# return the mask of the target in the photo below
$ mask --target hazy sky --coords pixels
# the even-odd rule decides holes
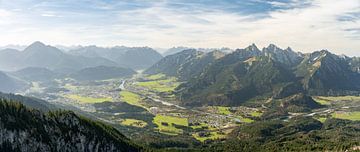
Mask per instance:
[[[46,1],[36,0],[0,0],[0,45],[13,44],[28,44],[37,40],[53,45],[58,44],[69,45],[80,44],[85,45],[94,44],[102,46],[122,45],[135,46],[168,47],[179,46],[202,47],[220,47],[241,48],[254,43],[261,47],[274,43],[281,47],[291,46],[295,50],[306,52],[322,49],[327,49],[338,54],[356,55],[360,57],[360,0],[221,0],[162,0],[157,1],[125,0],[121,1],[105,0],[50,0]]]

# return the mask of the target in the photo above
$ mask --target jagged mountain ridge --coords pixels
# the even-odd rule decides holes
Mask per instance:
[[[193,79],[179,87],[179,91],[178,96],[185,102],[190,105],[199,101],[198,105],[202,105],[202,102],[206,101],[206,104],[215,105],[236,105],[259,96],[266,96],[269,94],[275,94],[272,92],[279,92],[281,88],[296,82],[295,74],[294,76],[291,71],[278,62],[273,61],[271,58],[264,56],[252,57],[244,61],[240,60],[234,63],[226,64],[225,57],[219,60],[215,63],[209,66],[199,78]]]
[[[354,91],[355,93],[360,90],[360,78],[359,73],[353,71],[351,67],[349,62],[344,57],[333,54],[325,50],[317,51],[310,54],[306,55],[305,59],[298,65],[296,73],[299,77],[303,77],[302,83],[303,83],[305,89],[310,91],[308,93],[316,94],[329,95],[346,94],[350,94]]]
[[[263,47],[262,53],[266,56],[268,56],[277,61],[287,65],[289,66],[293,66],[299,64],[302,60],[304,55],[298,52],[294,52],[289,46],[287,49],[282,49],[273,44],[270,44],[268,47],[264,48]]]
[[[282,49],[272,44],[260,50],[254,43],[248,47],[243,49],[238,49],[231,53],[217,59],[207,66],[201,68],[197,74],[187,78],[178,74],[173,74],[180,70],[177,66],[172,66],[174,61],[178,61],[177,65],[182,65],[189,61],[175,58],[185,56],[187,52],[181,52],[172,56],[168,56],[147,70],[148,74],[164,73],[172,76],[176,76],[186,82],[177,88],[177,97],[186,105],[202,105],[206,104],[229,105],[237,105],[245,103],[250,100],[261,98],[284,98],[299,93],[304,93],[314,95],[338,95],[355,94],[360,92],[360,76],[357,70],[357,62],[356,58],[351,58],[335,55],[327,51],[318,51],[311,53],[304,54],[294,51],[290,48]],[[195,63],[198,58],[192,58],[192,63]]]

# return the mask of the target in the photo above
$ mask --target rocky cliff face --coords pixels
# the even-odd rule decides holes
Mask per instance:
[[[263,51],[262,51],[265,56],[269,56],[270,57],[274,60],[282,63],[289,66],[293,66],[299,64],[303,58],[303,55],[300,53],[298,53],[294,52],[289,46],[288,48],[284,50],[278,47],[273,44],[270,44],[267,48],[263,48]]]
[[[115,129],[98,122],[91,121],[76,115],[72,112],[66,112],[62,111],[45,113],[35,110],[28,109],[23,105],[19,103],[2,100],[0,102],[0,151],[20,151],[24,152],[39,151],[84,151],[88,152],[111,151],[140,151],[139,147],[133,144],[124,136]]]

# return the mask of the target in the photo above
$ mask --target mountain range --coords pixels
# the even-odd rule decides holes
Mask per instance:
[[[116,63],[103,58],[91,58],[80,56],[76,56],[68,54],[54,47],[44,44],[40,42],[35,42],[30,45],[22,51],[15,50],[11,49],[8,49],[0,51],[0,69],[2,70],[13,71],[29,67],[37,67],[46,68],[57,71],[62,72],[66,72],[71,71],[78,70],[85,67],[89,67],[101,65],[116,66]]]
[[[43,44],[42,42],[37,41],[28,46],[22,51],[8,48],[0,51],[0,83],[2,84],[0,87],[0,91],[7,92],[16,92],[27,87],[29,82],[36,81],[50,81],[56,78],[63,78],[69,76],[81,80],[100,80],[107,79],[130,76],[136,73],[133,69],[144,69],[149,67],[163,57],[160,54],[154,50],[148,47],[123,47],[104,48],[93,46],[84,47],[82,46],[74,47],[73,50],[64,51],[52,46]]]
[[[161,73],[165,74],[169,76],[175,76],[181,79],[182,80],[187,80],[195,76],[196,76],[200,75],[203,70],[208,64],[212,63],[217,59],[222,57],[226,54],[220,51],[215,51],[208,53],[201,52],[194,49],[189,49],[176,54],[170,55],[167,56],[155,64],[153,65],[145,71],[143,72],[146,74],[154,74]]]
[[[91,58],[103,58],[107,59],[116,63],[120,66],[122,67],[126,67],[134,69],[145,69],[147,68],[158,61],[162,58],[162,57],[163,56],[153,49],[148,47],[131,47],[119,46],[108,48],[99,47],[95,46],[89,46],[85,47],[82,47],[74,50],[70,50],[69,53],[73,55],[83,56]]]
[[[142,69],[147,68],[162,58],[162,57],[159,53],[152,49],[147,47],[122,47],[104,48],[93,46],[75,48],[75,50],[63,51],[55,47],[38,42],[34,42],[22,51],[11,49],[5,49],[0,51],[0,70],[5,71],[14,71],[30,67],[36,67],[45,68],[62,73],[71,73],[87,67],[104,66],[110,66],[127,67],[135,69]]]
[[[339,120],[333,117],[338,111],[324,115],[326,111],[336,110],[334,105],[326,105],[314,100],[312,96],[360,95],[360,58],[334,54],[326,50],[321,50],[310,53],[302,53],[294,51],[289,47],[285,49],[280,48],[273,44],[261,49],[254,44],[242,49],[237,49],[231,52],[215,49],[211,51],[206,51],[186,48],[179,52],[170,54],[163,57],[152,49],[147,47],[139,48],[120,47],[104,48],[94,46],[82,47],[64,52],[56,47],[48,46],[40,42],[36,42],[22,51],[7,49],[0,52],[0,67],[14,71],[0,72],[0,147],[0,151],[152,151],[187,151],[286,151],[342,151],[358,145],[359,133],[360,126],[358,121]],[[207,127],[194,129],[190,126],[181,126],[170,124],[176,128],[182,128],[187,131],[178,136],[166,135],[156,132],[153,136],[143,135],[143,129],[152,133],[154,129],[151,122],[145,128],[131,127],[132,133],[139,137],[144,147],[136,144],[125,136],[116,129],[129,133],[129,128],[119,125],[117,118],[115,128],[94,120],[98,118],[88,114],[93,120],[80,116],[75,112],[60,110],[49,102],[39,99],[1,92],[14,92],[27,86],[29,82],[38,81],[44,82],[59,78],[72,78],[78,81],[90,81],[130,77],[138,72],[134,70],[147,68],[143,73],[148,75],[161,74],[177,78],[181,83],[175,90],[164,93],[159,93],[159,98],[166,97],[171,93],[171,101],[175,97],[179,103],[194,114],[199,110],[206,108],[206,113],[211,112],[211,107],[232,114],[208,115],[220,119],[227,119],[233,116],[246,120],[245,118],[252,120],[251,122],[241,122],[239,126],[226,124],[231,129],[224,140],[216,140],[212,143],[206,141],[193,147],[186,145],[187,149],[147,149],[147,142],[164,138],[170,138],[158,143],[177,147],[180,143],[176,140],[187,140],[186,136],[195,137],[192,132]],[[140,120],[154,122],[157,114],[153,115],[143,108],[123,102],[105,102],[93,104],[99,114],[110,114],[111,119],[118,115],[125,116],[133,116]],[[143,95],[141,100],[151,104],[151,99]],[[246,110],[246,115],[239,114],[237,110]],[[151,148],[164,146],[155,142]],[[141,78],[141,71],[138,78],[128,80],[131,82]],[[351,109],[356,107],[346,108],[342,104],[340,109]],[[208,116],[199,118],[207,122]],[[169,123],[161,123],[162,126],[169,126]],[[156,107],[152,107],[153,111],[158,111]],[[206,131],[197,133],[206,135]],[[166,111],[165,115],[174,113]],[[222,131],[218,128],[219,136]],[[149,81],[142,78],[143,82]]]
[[[282,49],[273,44],[260,50],[254,43],[248,47],[243,49],[238,49],[231,53],[226,54],[222,54],[218,52],[202,53],[195,50],[187,50],[171,55],[167,56],[145,71],[146,74],[153,74],[162,73],[171,76],[175,76],[186,82],[178,87],[176,93],[179,100],[185,105],[240,105],[255,101],[262,101],[271,98],[284,98],[299,93],[304,93],[308,95],[348,95],[360,93],[360,88],[359,59],[336,55],[326,50],[317,51],[305,54],[293,51],[292,48]],[[210,56],[210,59],[205,59],[206,56]]]
[[[211,52],[215,50],[217,50],[225,53],[229,53],[233,51],[232,49],[224,47],[222,48],[196,48],[198,49],[188,47],[180,46],[176,47],[174,47],[170,48],[165,51],[164,50],[163,56],[166,56],[175,54],[180,52],[184,50],[187,50],[194,49],[198,51],[204,52],[206,53]]]

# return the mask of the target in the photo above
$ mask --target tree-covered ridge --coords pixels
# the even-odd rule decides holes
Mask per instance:
[[[0,141],[0,151],[80,151],[139,151],[142,149],[131,142],[124,136],[115,129],[99,122],[94,121],[78,116],[72,112],[68,111],[54,111],[46,113],[33,109],[29,109],[19,102],[11,101],[4,99],[0,99],[0,136],[2,137]]]
[[[48,111],[57,109],[55,106],[48,102],[37,98],[32,97],[28,97],[14,94],[2,93],[0,91],[0,99],[15,101],[19,102],[29,108],[37,109],[43,111]]]
[[[359,121],[352,121],[336,119],[329,119],[322,123],[319,121],[309,117],[295,117],[288,121],[274,120],[265,120],[256,122],[242,126],[232,132],[232,137],[224,143],[220,143],[203,149],[203,151],[271,151],[354,151],[359,150],[360,140],[360,132],[359,134],[360,125]]]

